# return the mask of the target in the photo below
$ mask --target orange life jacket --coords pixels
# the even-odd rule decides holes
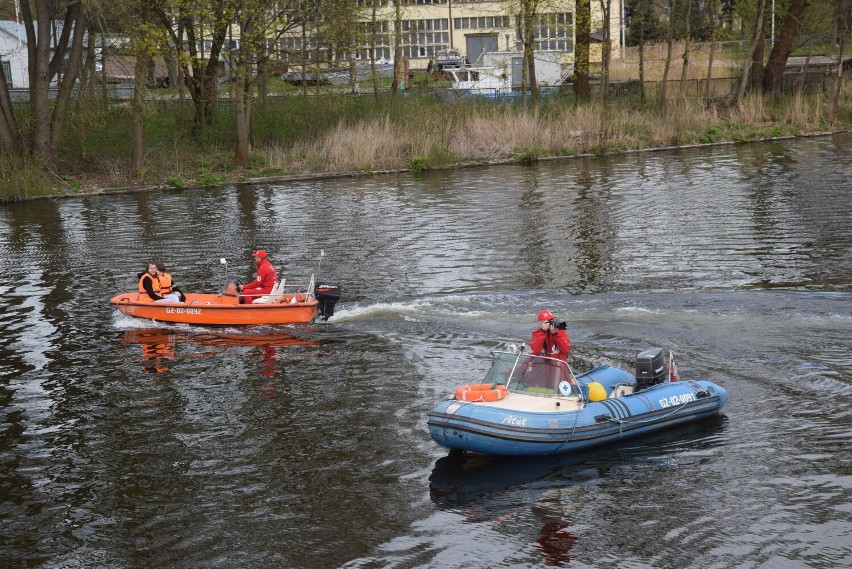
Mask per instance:
[[[164,296],[169,293],[173,292],[173,284],[171,275],[167,273],[162,273],[158,278],[160,289],[159,295]]]
[[[138,284],[139,300],[152,300],[145,289],[143,285],[143,280],[146,278],[150,278],[152,282],[152,288],[154,294],[160,294],[160,283],[158,278],[153,276],[146,271],[140,278]]]

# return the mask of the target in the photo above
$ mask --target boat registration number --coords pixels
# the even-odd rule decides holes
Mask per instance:
[[[167,314],[189,314],[200,315],[203,309],[197,308],[169,307],[167,306],[165,310]]]
[[[681,394],[673,396],[666,398],[660,399],[659,403],[662,408],[666,408],[671,406],[682,405],[696,400],[695,394],[690,393]]]

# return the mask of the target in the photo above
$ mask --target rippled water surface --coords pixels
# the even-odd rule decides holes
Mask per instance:
[[[439,172],[227,188],[114,195],[0,206],[0,567],[63,567],[571,567],[834,568],[852,564],[852,138],[842,136]],[[528,340],[538,310],[546,307],[568,321],[576,369],[603,362],[631,369],[636,353],[653,345],[674,351],[682,376],[713,380],[728,389],[731,400],[719,417],[693,425],[571,456],[510,460],[452,456],[432,442],[424,425],[428,411],[457,386],[480,378],[489,365],[489,351]],[[147,259],[163,260],[184,290],[216,291],[225,277],[220,257],[228,258],[230,275],[247,277],[255,248],[264,248],[290,283],[306,282],[325,250],[320,275],[344,283],[345,297],[329,323],[249,329],[166,326],[131,319],[112,311],[107,299],[134,286]]]

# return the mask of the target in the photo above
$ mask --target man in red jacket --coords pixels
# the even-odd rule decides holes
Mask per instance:
[[[277,274],[275,269],[267,258],[267,254],[265,250],[259,250],[252,254],[255,259],[257,270],[256,278],[249,283],[240,286],[239,289],[242,294],[240,297],[240,303],[251,303],[260,296],[269,295],[277,281]]]
[[[530,344],[531,353],[534,355],[540,355],[567,361],[567,356],[570,351],[570,341],[564,323],[557,323],[555,317],[550,311],[545,309],[538,314],[539,327],[532,332]]]

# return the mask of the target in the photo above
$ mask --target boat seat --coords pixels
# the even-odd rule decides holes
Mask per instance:
[[[252,302],[253,304],[268,303],[273,303],[278,301],[282,297],[286,279],[282,279],[274,285],[272,290],[269,295],[259,297]]]
[[[612,391],[607,398],[611,399],[631,395],[633,394],[634,390],[632,386],[619,384],[614,387]]]

